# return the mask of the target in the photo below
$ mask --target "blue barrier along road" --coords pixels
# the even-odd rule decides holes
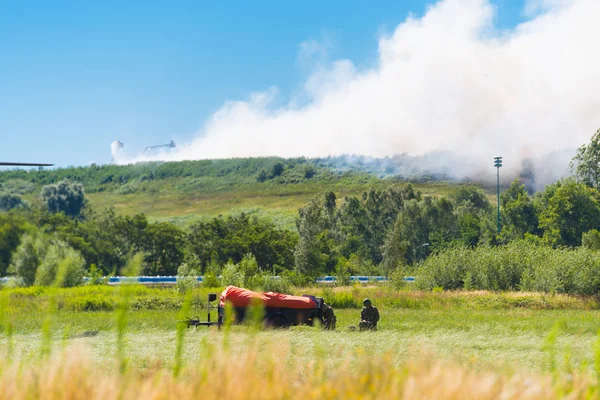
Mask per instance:
[[[134,283],[146,285],[175,285],[177,281],[178,276],[142,276],[130,277],[112,276],[108,278],[108,285],[118,285],[124,283]],[[388,278],[384,276],[351,276],[350,279],[351,282],[367,283],[384,282],[388,281]],[[316,279],[317,283],[331,284],[336,283],[337,279],[335,276],[327,276]],[[5,277],[0,279],[0,284],[8,283],[13,278]],[[402,279],[408,282],[414,282],[415,278],[410,276]],[[201,276],[196,277],[198,283],[203,283],[203,277]],[[84,278],[85,282],[89,280],[89,278]]]

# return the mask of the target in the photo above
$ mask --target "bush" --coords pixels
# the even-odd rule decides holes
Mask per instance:
[[[404,279],[407,275],[407,265],[403,265],[398,267],[394,270],[392,272],[389,276],[388,283],[389,286],[396,290],[404,288],[408,284]]]
[[[178,269],[177,274],[176,288],[179,293],[185,293],[194,288],[198,285],[197,276],[198,276],[198,272],[186,264],[182,264]]]
[[[224,286],[229,286],[229,285],[241,287],[244,285],[244,281],[245,279],[244,275],[240,269],[237,264],[231,263],[226,264],[222,272],[221,277],[221,281]]]
[[[49,286],[54,285],[62,287],[71,287],[81,285],[83,282],[85,261],[79,252],[75,250],[63,242],[57,242],[50,245],[42,262],[36,271],[35,284],[42,286]]]
[[[361,308],[361,300],[357,300],[352,294],[346,291],[342,291],[340,292],[332,292],[325,294],[324,292],[324,299],[326,303],[335,309],[338,308]]]
[[[336,276],[336,286],[346,286],[350,285],[351,279],[351,274],[348,265],[348,261],[344,258],[340,258],[337,263],[335,272]]]
[[[46,255],[46,251],[50,241],[44,236],[36,233],[32,234],[27,233],[23,235],[20,243],[12,257],[11,263],[9,267],[8,272],[16,275],[17,279],[21,282],[23,286],[32,286],[35,280],[37,269]]]
[[[590,249],[596,250],[600,250],[600,233],[596,228],[582,234],[582,245]]]
[[[27,202],[23,200],[20,196],[14,194],[8,193],[0,193],[0,211],[9,211],[13,209],[22,208],[28,208],[29,206]]]
[[[280,275],[281,277],[286,279],[292,286],[297,287],[304,287],[309,286],[315,282],[309,277],[298,272],[294,270],[284,270]]]
[[[246,287],[253,290],[258,290],[262,291],[267,292],[290,293],[291,287],[292,286],[287,278],[283,277],[274,276],[268,273],[262,272],[248,279],[246,283]]]
[[[428,258],[418,270],[416,284],[418,288],[431,290],[437,286],[446,290],[468,289],[504,291],[513,290],[590,295],[600,294],[600,256],[596,251],[585,248],[568,249],[564,248],[554,249],[550,247],[537,245],[527,241],[517,241],[501,247],[488,247],[482,246],[472,249],[461,246],[449,248]]]
[[[104,276],[103,275],[102,271],[95,265],[97,264],[91,264],[90,268],[88,272],[88,276],[89,280],[87,282],[88,285],[108,285],[108,278]]]
[[[215,274],[215,273],[209,270],[203,277],[203,279],[202,283],[204,287],[209,288],[217,288],[221,286],[221,283],[219,279]]]

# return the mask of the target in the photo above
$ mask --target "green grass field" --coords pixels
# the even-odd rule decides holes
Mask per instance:
[[[594,365],[594,345],[600,325],[600,312],[575,310],[513,310],[509,312],[502,310],[473,311],[469,310],[398,310],[381,308],[383,318],[377,333],[349,332],[348,325],[357,324],[359,312],[355,310],[338,310],[339,324],[336,332],[326,332],[311,328],[293,328],[287,331],[277,332],[269,331],[258,333],[266,341],[287,342],[303,357],[309,357],[314,351],[323,351],[332,356],[332,362],[346,352],[365,351],[371,354],[391,355],[398,364],[421,352],[440,358],[483,369],[544,371],[549,369],[548,352],[544,350],[545,341],[555,324],[560,323],[560,333],[557,343],[558,360],[560,371],[569,367],[563,363],[566,356],[571,357],[571,366]],[[127,355],[134,365],[142,367],[152,360],[167,365],[172,364],[175,352],[176,311],[135,311],[130,314],[127,335]],[[71,344],[83,345],[89,348],[98,362],[114,362],[115,342],[115,317],[110,312],[85,312],[74,315],[59,312],[52,321],[55,346],[59,347]],[[44,319],[40,316],[30,315],[15,324],[14,346],[16,358],[33,359],[39,354],[41,333],[39,327]],[[192,363],[202,356],[203,341],[220,334],[213,328],[192,328],[186,333],[185,358]],[[248,328],[234,328],[233,341],[244,341],[248,339]],[[96,336],[84,337],[91,332],[98,332]],[[0,353],[4,353],[8,347],[2,346]]]
[[[233,327],[231,342],[241,346],[253,337],[263,343],[287,343],[297,357],[308,363],[315,354],[325,353],[332,366],[346,355],[357,355],[363,352],[389,357],[398,365],[416,356],[427,356],[483,370],[508,371],[549,371],[553,353],[557,370],[564,371],[577,367],[592,370],[595,362],[594,348],[600,328],[600,312],[596,299],[525,294],[471,293],[426,293],[409,290],[399,291],[379,287],[365,288],[328,289],[310,288],[298,290],[331,297],[333,302],[370,296],[379,308],[382,318],[377,332],[357,332],[347,329],[352,325],[357,325],[360,312],[355,303],[346,302],[348,308],[337,307],[338,325],[334,333],[314,328],[298,327],[283,331],[262,331],[257,333],[244,326]],[[55,292],[15,291],[10,296],[5,311],[12,325],[12,337],[4,335],[0,349],[0,358],[8,356],[8,340],[14,344],[13,357],[17,359],[33,359],[39,355],[44,333],[51,336],[55,350],[73,345],[85,347],[93,356],[94,361],[104,365],[115,361],[117,319],[115,311],[74,311],[83,304],[80,299],[105,297],[109,303],[120,299],[119,288],[67,288]],[[178,305],[184,298],[172,289],[135,288],[130,300],[131,310],[127,313],[126,354],[131,364],[141,368],[156,364],[172,366],[176,347]],[[192,328],[186,331],[183,356],[186,362],[198,362],[206,351],[206,341],[221,341],[223,333],[213,328]],[[189,314],[205,317],[205,311],[199,307],[208,289],[201,289],[194,294],[194,306]],[[555,342],[549,339],[552,331],[557,335]]]

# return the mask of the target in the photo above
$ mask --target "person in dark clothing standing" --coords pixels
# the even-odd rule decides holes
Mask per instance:
[[[361,320],[359,324],[359,330],[377,330],[377,324],[380,318],[379,313],[377,308],[372,305],[370,299],[366,299],[363,301],[364,307],[361,313]]]

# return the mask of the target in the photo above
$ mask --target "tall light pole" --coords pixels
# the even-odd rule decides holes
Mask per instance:
[[[501,230],[500,215],[500,196],[499,175],[499,168],[502,167],[502,157],[494,157],[494,165],[497,169],[497,227],[498,233],[499,235]]]

